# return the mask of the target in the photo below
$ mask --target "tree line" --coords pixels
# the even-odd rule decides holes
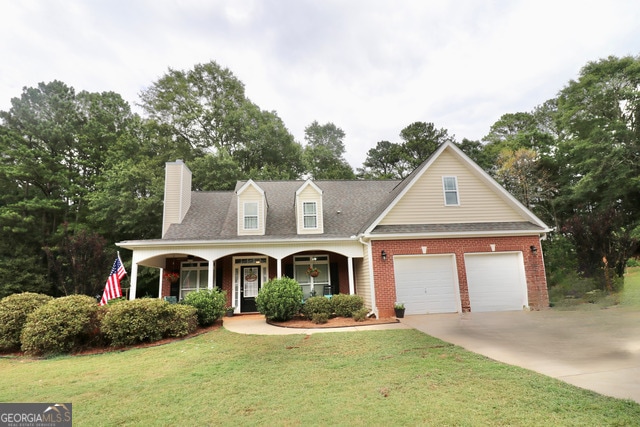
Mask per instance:
[[[413,122],[399,132],[399,141],[379,141],[369,150],[362,166],[354,170],[345,159],[345,132],[334,124],[313,122],[305,128],[304,143],[297,142],[275,111],[265,111],[246,97],[243,83],[229,70],[212,61],[189,70],[170,70],[140,94],[141,115],[132,111],[131,105],[115,92],[92,93],[75,89],[58,80],[26,88],[11,101],[11,108],[0,115],[0,297],[24,290],[56,295],[100,293],[114,255],[116,241],[160,237],[165,162],[182,158],[193,172],[194,190],[232,190],[237,179],[403,179],[445,141],[452,141],[532,211],[555,229],[548,241],[548,270],[564,269],[597,279],[603,289],[611,289],[612,280],[623,275],[625,263],[635,252],[640,234],[640,58],[630,56],[607,58],[585,64],[576,80],[569,81],[554,97],[531,111],[504,114],[481,141],[459,140],[431,122]],[[157,271],[142,269],[139,284],[141,290],[157,288]]]

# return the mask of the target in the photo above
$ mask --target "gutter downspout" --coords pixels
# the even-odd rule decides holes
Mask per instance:
[[[374,278],[373,271],[373,262],[372,251],[370,243],[365,241],[362,235],[357,239],[361,244],[367,247],[367,253],[369,261],[369,277],[371,297],[372,308],[372,312],[378,317],[378,312],[376,302],[376,298]]]

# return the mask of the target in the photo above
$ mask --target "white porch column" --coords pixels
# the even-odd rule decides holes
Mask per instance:
[[[158,293],[159,297],[157,298],[162,299],[163,278],[164,274],[164,269],[162,268],[160,268],[159,281],[159,291]]]
[[[349,288],[349,294],[354,296],[355,292],[354,276],[353,265],[353,259],[352,257],[348,257],[348,268]]]
[[[130,279],[130,282],[129,299],[132,300],[136,299],[137,279],[138,267],[137,263],[133,262],[132,263]],[[162,273],[161,276],[159,277],[162,277]]]
[[[214,281],[214,261],[212,258],[210,261],[209,259],[208,272],[208,288],[209,290],[213,289]]]
[[[282,260],[281,258],[277,258],[277,278],[281,278],[282,276]]]

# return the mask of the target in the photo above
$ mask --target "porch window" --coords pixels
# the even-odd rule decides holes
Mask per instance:
[[[180,292],[179,299],[182,300],[188,293],[208,288],[208,262],[184,262],[181,264],[180,285]]]
[[[244,205],[244,230],[258,230],[258,202],[245,202]]]
[[[459,201],[457,183],[457,177],[453,176],[443,177],[443,183],[445,203],[446,206],[455,206],[459,205]]]
[[[331,295],[330,267],[328,255],[314,255],[312,256],[306,256],[294,257],[294,278],[300,285],[302,289],[304,299],[314,296]]]
[[[303,202],[303,223],[305,229],[313,228],[317,228],[317,206],[316,202]]]

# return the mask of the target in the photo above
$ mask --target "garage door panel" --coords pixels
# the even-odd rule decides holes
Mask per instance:
[[[521,257],[518,253],[493,254],[465,254],[465,261],[471,312],[521,310],[526,303],[526,286],[523,273],[524,269]]]
[[[417,314],[458,312],[458,298],[456,290],[457,278],[455,267],[455,258],[449,255],[441,256],[394,257],[394,267],[396,283],[396,300],[405,303],[405,314]]]

